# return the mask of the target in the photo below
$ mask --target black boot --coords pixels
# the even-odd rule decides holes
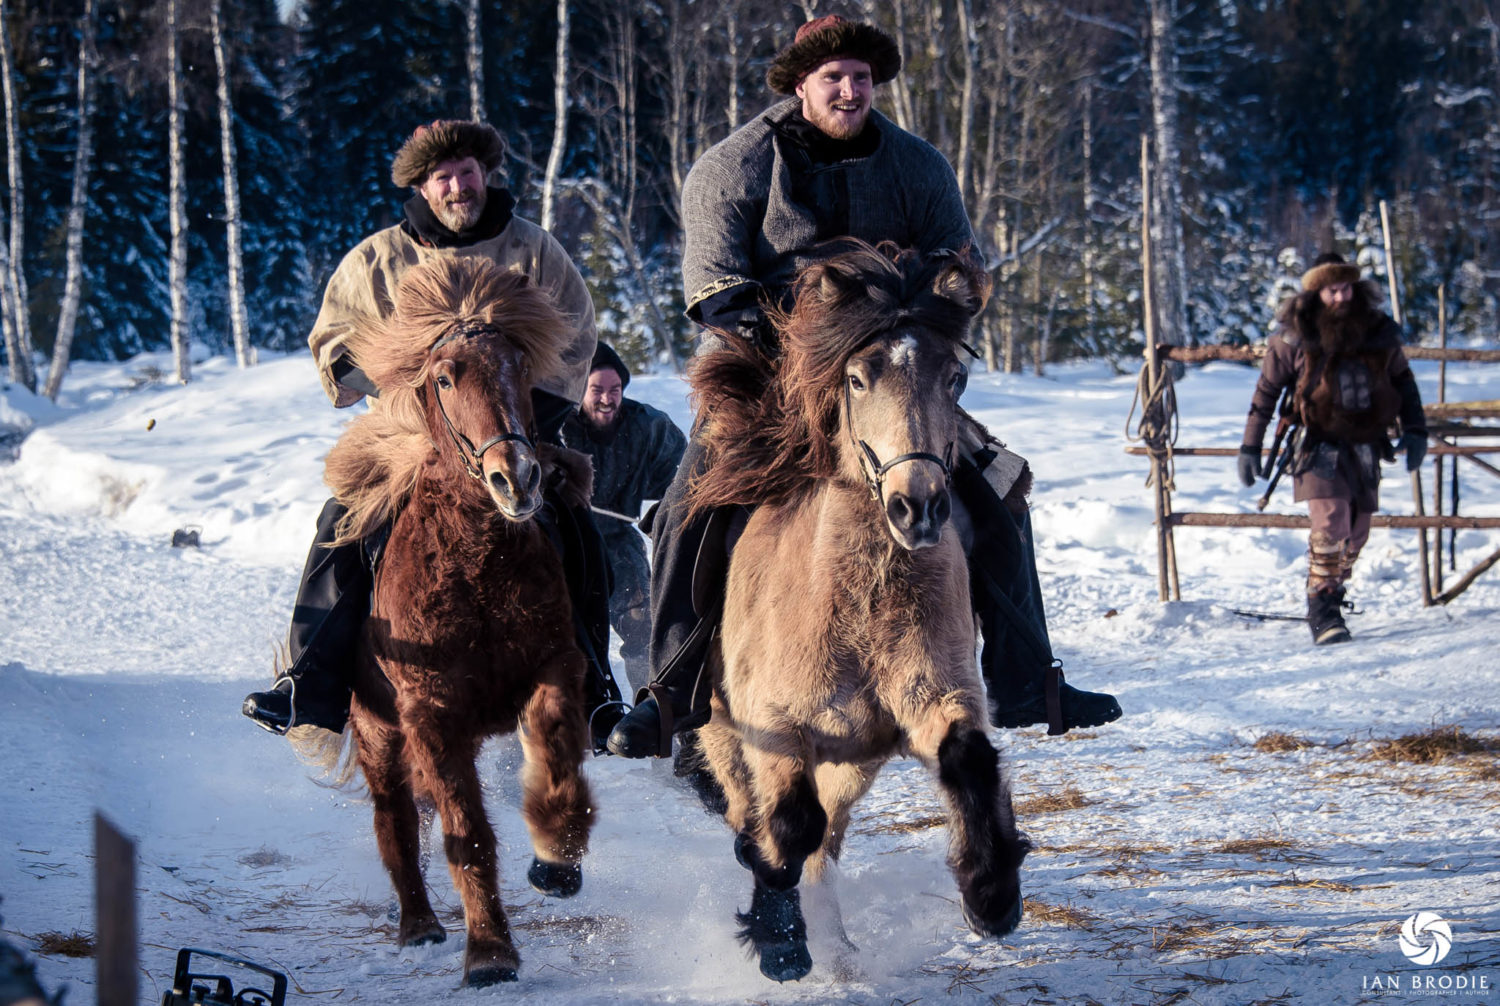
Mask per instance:
[[[1307,618],[1314,645],[1327,645],[1352,641],[1352,637],[1343,618],[1342,610],[1345,594],[1344,586],[1318,591],[1308,596],[1308,611]]]
[[[1046,723],[1050,735],[1113,721],[1123,714],[1116,698],[1108,693],[1083,691],[1067,684],[1050,647],[1034,553],[1029,511],[1021,500],[1014,510],[1001,501],[973,463],[961,462],[954,474],[954,489],[970,515],[975,537],[969,556],[971,598],[982,632],[981,671],[987,687],[992,724],[1005,729]]]
[[[287,667],[271,690],[250,693],[242,704],[242,713],[267,730],[281,735],[294,726],[309,725],[342,733],[348,714],[353,661],[358,635],[370,611],[373,564],[389,530],[388,526],[369,540],[328,548],[335,537],[335,526],[346,510],[330,498],[319,516],[316,534],[300,582],[287,641]]]
[[[710,644],[721,614],[728,559],[728,530],[737,508],[722,508],[687,520],[687,483],[705,468],[704,452],[695,440],[690,439],[676,476],[652,519],[652,618],[650,644],[651,682],[636,696],[637,704],[618,724],[607,740],[609,751],[626,758],[670,757],[673,733],[701,726],[709,720],[710,683],[703,671]]]

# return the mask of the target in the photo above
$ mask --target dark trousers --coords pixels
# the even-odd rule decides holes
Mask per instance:
[[[675,731],[706,723],[712,684],[702,672],[711,635],[721,613],[727,570],[728,535],[735,515],[729,510],[712,511],[687,520],[686,487],[706,466],[706,452],[691,438],[675,479],[660,503],[653,524],[651,661],[652,685],[637,695],[637,701],[653,693],[660,704],[669,701]],[[980,663],[992,704],[1017,704],[1042,693],[1045,671],[1054,664],[1038,576],[1029,511],[1022,506],[1016,515],[999,499],[974,464],[962,459],[955,468],[953,490],[970,514],[976,536],[969,554],[972,599],[984,639]]]

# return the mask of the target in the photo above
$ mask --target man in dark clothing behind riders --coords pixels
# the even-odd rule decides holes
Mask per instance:
[[[560,437],[566,446],[591,455],[594,471],[592,502],[595,522],[603,538],[613,577],[609,619],[622,640],[621,655],[631,689],[643,688],[649,677],[647,659],[650,628],[650,570],[643,535],[634,527],[644,501],[661,499],[673,481],[687,441],[683,433],[664,412],[623,395],[631,375],[612,346],[599,342],[579,411],[564,423]]]
[[[1418,389],[1402,348],[1398,323],[1379,309],[1379,289],[1336,253],[1324,253],[1302,278],[1302,292],[1285,300],[1277,310],[1278,331],[1270,338],[1252,400],[1237,463],[1240,480],[1248,488],[1260,473],[1261,444],[1282,390],[1291,387],[1290,418],[1304,429],[1292,463],[1295,501],[1307,501],[1311,521],[1307,580],[1308,622],[1315,645],[1345,642],[1351,638],[1341,613],[1351,569],[1368,537],[1372,516],[1378,507],[1379,461],[1395,459],[1386,431],[1399,417],[1408,472],[1419,468],[1427,449],[1426,423]]]
[[[796,277],[822,254],[821,244],[839,236],[891,242],[931,255],[971,254],[975,241],[952,167],[937,150],[872,109],[872,89],[897,75],[902,60],[894,39],[877,28],[830,15],[805,23],[766,74],[771,90],[788,97],[710,149],[693,167],[683,187],[684,281],[689,317],[714,331],[703,339],[744,338],[775,354],[774,338],[763,305],[780,300]],[[973,601],[984,639],[981,666],[989,693],[992,722],[1004,728],[1047,722],[1051,733],[1109,722],[1122,713],[1113,696],[1076,689],[1064,682],[1048,639],[1025,496],[1031,480],[1025,460],[980,435],[971,421],[954,472],[954,492],[975,526],[970,561]],[[727,515],[718,512],[687,521],[686,486],[705,462],[702,448],[692,442],[653,523],[652,682],[608,739],[610,751],[629,757],[667,756],[672,734],[707,722],[709,689],[699,680],[723,590],[722,554]]]

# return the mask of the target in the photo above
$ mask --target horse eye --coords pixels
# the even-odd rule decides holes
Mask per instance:
[[[863,391],[865,386],[861,379],[856,375],[850,374],[848,379],[849,381],[850,388],[855,391]]]
[[[950,387],[955,397],[959,396],[966,389],[967,381],[967,372],[961,371],[955,375],[950,383]]]
[[[437,386],[443,389],[451,389],[453,386],[451,380],[445,375],[439,375],[436,379]]]

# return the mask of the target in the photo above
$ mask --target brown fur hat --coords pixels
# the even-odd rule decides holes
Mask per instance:
[[[1321,255],[1315,260],[1313,267],[1302,276],[1301,283],[1303,292],[1314,292],[1328,286],[1344,283],[1358,283],[1360,279],[1360,270],[1357,266],[1349,264],[1337,253],[1329,252]]]
[[[418,126],[396,154],[391,165],[391,180],[400,187],[420,186],[434,167],[441,162],[472,156],[482,165],[486,173],[500,166],[507,153],[507,143],[494,128],[486,123],[462,120],[435,120],[431,123]]]
[[[891,36],[872,25],[849,21],[837,15],[828,15],[805,23],[797,31],[793,43],[776,57],[767,73],[767,84],[776,94],[791,95],[806,76],[823,64],[839,58],[859,59],[870,65],[874,84],[878,85],[893,79],[901,69],[902,59],[898,46]]]

